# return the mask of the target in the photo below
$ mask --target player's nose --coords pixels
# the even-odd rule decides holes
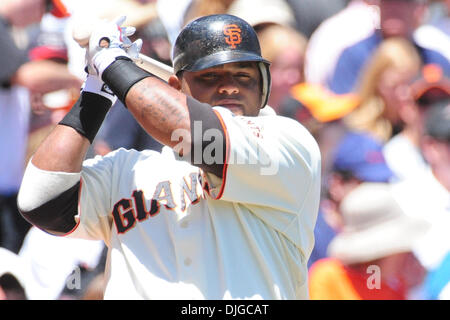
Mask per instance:
[[[218,92],[221,94],[226,94],[230,95],[239,93],[239,87],[237,83],[233,77],[229,76],[227,76],[222,78],[218,86]]]

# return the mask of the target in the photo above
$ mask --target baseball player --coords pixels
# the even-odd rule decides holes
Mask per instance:
[[[253,28],[240,18],[228,15],[213,15],[200,18],[190,23],[180,32],[173,49],[174,74],[167,83],[137,67],[129,57],[139,51],[140,41],[132,43],[126,37],[134,31],[130,28],[119,28],[123,21],[105,22],[96,27],[90,39],[87,57],[89,73],[79,100],[68,114],[40,146],[28,164],[19,195],[18,203],[24,217],[40,228],[56,235],[104,240],[109,250],[106,277],[105,299],[307,299],[307,262],[314,243],[313,232],[319,204],[320,182],[320,152],[315,141],[305,128],[293,120],[275,115],[262,115],[270,90],[269,62],[261,57],[259,43]],[[147,132],[165,145],[162,152],[118,149],[105,156],[83,161],[85,154],[114,99],[107,87],[119,98]],[[98,46],[106,38],[105,48]]]

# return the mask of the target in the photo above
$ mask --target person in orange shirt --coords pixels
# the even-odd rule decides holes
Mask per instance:
[[[363,183],[346,196],[340,206],[344,224],[342,230],[330,243],[328,249],[329,257],[316,261],[309,270],[309,292],[311,300],[404,300],[409,298],[410,290],[422,283],[426,271],[413,254],[414,246],[430,227],[426,222],[407,216],[400,208],[392,196],[389,184],[385,183]]]

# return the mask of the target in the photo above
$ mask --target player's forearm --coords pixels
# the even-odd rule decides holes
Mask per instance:
[[[220,177],[222,176],[226,145],[225,134],[221,122],[210,105],[198,101],[188,96],[136,66],[131,60],[118,59],[104,71],[102,78],[109,87],[125,105],[145,130],[161,143],[170,147],[186,160],[199,167]],[[203,153],[211,141],[202,138],[208,133],[214,132],[220,135],[222,150],[217,150],[216,156]],[[196,155],[193,151],[198,150]]]
[[[190,132],[190,118],[185,95],[169,86],[158,79],[154,77],[148,77],[135,84],[129,91],[126,97],[125,102],[127,107],[144,129],[153,137],[165,145],[173,147],[180,142],[172,137],[175,130],[181,130],[187,134],[183,134],[183,143],[189,146],[191,141]]]
[[[39,147],[33,157],[33,164],[40,169],[51,171],[70,172],[80,172],[82,164],[89,146],[93,141],[105,117],[111,106],[115,102],[115,97],[108,92],[102,91],[103,83],[94,77],[88,77],[83,90],[79,98],[72,108],[59,123],[59,124],[43,142]]]
[[[217,177],[222,177],[226,151],[226,144],[225,133],[221,124],[211,106],[200,102],[183,94],[154,77],[150,77],[142,80],[134,85],[129,91],[126,97],[126,104],[136,119],[147,132],[162,143],[170,147],[186,160],[208,172],[214,173]],[[203,138],[207,132],[215,132],[220,135],[214,139],[221,139],[222,145],[219,141],[213,140],[223,146],[221,150],[216,150],[215,156],[205,151],[211,141]]]
[[[125,105],[145,130],[153,137],[161,143],[168,146],[173,147],[179,142],[172,139],[173,134],[176,129],[184,130],[183,139],[187,146],[190,142],[190,120],[186,100],[186,95],[175,89],[146,71],[141,69],[133,63],[130,59],[119,57],[103,71],[102,79],[114,93]],[[106,57],[108,52],[104,51]]]
[[[69,172],[80,172],[82,164],[90,144],[88,139],[69,126],[57,125],[47,138],[40,145],[32,158],[32,162],[37,168],[48,171]]]

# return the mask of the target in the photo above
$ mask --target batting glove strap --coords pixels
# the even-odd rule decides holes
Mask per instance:
[[[136,83],[143,79],[154,75],[140,68],[132,62],[129,58],[120,57],[105,70],[103,74],[102,79],[109,87],[112,91],[124,105],[126,108],[125,99],[127,94],[130,88]]]
[[[113,104],[117,101],[117,97],[116,96],[108,86],[100,79],[96,76],[93,76],[88,74],[87,78],[82,88],[83,93],[84,92],[88,92],[100,95],[106,98],[111,101],[111,104]]]
[[[82,135],[84,136],[92,143],[102,123],[112,104],[111,100],[101,95],[90,92],[82,91],[80,97],[69,112],[58,124],[69,126],[73,128]]]

